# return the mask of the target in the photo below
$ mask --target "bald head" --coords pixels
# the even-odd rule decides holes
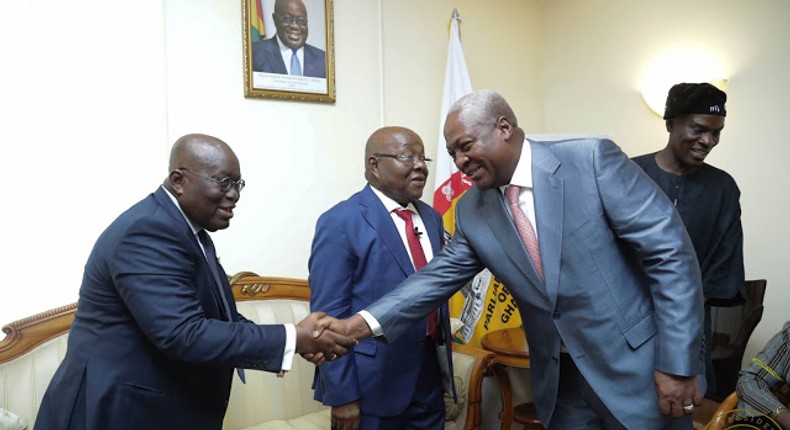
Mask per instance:
[[[413,131],[407,128],[398,126],[383,127],[373,132],[369,137],[366,144],[366,152],[365,150],[366,159],[376,153],[386,152],[390,147],[410,140],[422,142],[421,138]]]
[[[420,198],[429,172],[425,161],[415,161],[415,159],[424,159],[424,146],[420,137],[414,132],[408,128],[395,126],[381,128],[372,133],[367,142],[365,152],[365,177],[369,184],[400,204],[404,206],[410,202]]]
[[[365,160],[369,162],[374,153],[391,153],[399,151],[401,147],[409,142],[418,142],[422,147],[422,140],[415,132],[407,128],[398,126],[391,126],[387,127],[383,127],[373,132],[367,140],[365,151]],[[369,183],[371,181],[369,176],[372,163],[366,162],[366,170],[365,176]]]
[[[188,134],[178,139],[172,146],[169,163],[169,174],[164,183],[165,188],[175,197],[184,213],[191,222],[210,231],[226,228],[233,215],[233,210],[240,197],[241,187],[234,185],[227,189],[222,186],[223,181],[238,184],[241,179],[239,160],[229,146],[218,138],[203,134]]]
[[[221,140],[213,136],[202,134],[188,134],[179,138],[174,144],[171,149],[169,164],[169,171],[195,164],[210,164],[216,159],[231,155],[235,158],[235,155],[229,146]]]
[[[274,13],[287,13],[292,10],[296,10],[301,11],[306,16],[306,9],[304,3],[300,0],[275,0]]]

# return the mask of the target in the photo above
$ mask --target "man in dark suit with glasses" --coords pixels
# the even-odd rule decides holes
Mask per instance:
[[[323,311],[335,317],[349,317],[390,291],[400,282],[421,268],[444,244],[442,219],[438,212],[420,200],[429,173],[422,140],[416,133],[404,127],[384,127],[374,132],[368,140],[365,150],[365,177],[368,183],[363,189],[327,211],[318,219],[309,262],[311,297],[311,309]],[[444,430],[445,420],[444,392],[454,395],[452,376],[451,337],[447,304],[442,304],[439,309],[409,326],[403,336],[389,345],[370,339],[361,341],[348,356],[326,363],[317,369],[314,385],[316,399],[331,407],[332,427],[339,430],[376,430],[401,429]]]

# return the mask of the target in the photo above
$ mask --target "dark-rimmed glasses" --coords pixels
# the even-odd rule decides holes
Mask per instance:
[[[211,177],[195,172],[189,170],[185,168],[178,168],[178,170],[195,175],[215,183],[220,186],[220,187],[223,192],[227,192],[231,187],[235,188],[237,192],[241,192],[241,190],[245,187],[246,183],[243,179],[240,179],[235,181],[228,177],[224,177],[219,179]]]
[[[423,155],[408,155],[400,154],[398,155],[394,154],[374,153],[373,156],[378,157],[382,157],[391,158],[396,160],[405,164],[409,164],[414,165],[419,161],[427,165],[429,163],[433,161],[432,159],[428,158]]]
[[[301,27],[306,27],[308,23],[307,17],[295,17],[287,13],[277,14],[277,19],[286,25],[290,25],[294,23]]]

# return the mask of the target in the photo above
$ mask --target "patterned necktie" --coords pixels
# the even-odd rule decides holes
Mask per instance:
[[[520,187],[514,185],[510,185],[505,189],[505,194],[510,204],[511,211],[513,215],[515,225],[521,239],[537,272],[542,280],[545,280],[542,265],[540,250],[537,238],[531,222],[529,220],[519,204]]]
[[[405,221],[406,225],[406,235],[415,270],[417,271],[427,264],[427,261],[413,222],[411,210],[405,209],[394,209],[395,214]],[[428,315],[427,322],[427,326],[428,334],[436,340],[437,330],[438,315],[435,309]]]
[[[205,230],[201,230],[198,234],[199,239],[204,248],[206,260],[216,283],[219,294],[223,307],[225,319],[228,321],[233,321],[232,314],[226,297],[224,292],[224,288],[219,273],[218,261],[213,243],[209,236]],[[237,372],[242,382],[246,383],[245,373],[243,368],[236,368]]]
[[[300,62],[297,55],[297,50],[293,50],[293,54],[291,58],[291,75],[296,75],[300,76],[302,75],[302,71],[301,67]]]

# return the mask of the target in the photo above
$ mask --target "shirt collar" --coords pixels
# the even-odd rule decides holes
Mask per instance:
[[[500,191],[504,192],[508,185],[516,185],[522,188],[533,189],[532,172],[532,161],[531,163],[532,156],[531,147],[529,141],[525,138],[521,151],[520,157],[513,174],[510,184],[506,185],[500,187]]]
[[[288,47],[284,44],[279,36],[279,34],[276,34],[278,45],[282,54],[290,54],[294,52],[292,49]],[[295,52],[298,53],[303,51],[304,47],[304,45],[301,46],[303,47],[298,48]]]
[[[383,204],[387,212],[391,212],[397,209],[399,210],[404,208],[404,207],[397,202],[392,199],[384,194],[379,190],[372,185],[371,184],[370,188]],[[408,209],[414,213],[417,213],[415,206],[410,202],[405,208],[406,209]]]
[[[171,200],[179,211],[190,227],[194,235],[198,235],[197,234],[204,229],[196,225],[188,218],[181,208],[179,203],[175,197],[163,186],[161,187],[166,193]]]

